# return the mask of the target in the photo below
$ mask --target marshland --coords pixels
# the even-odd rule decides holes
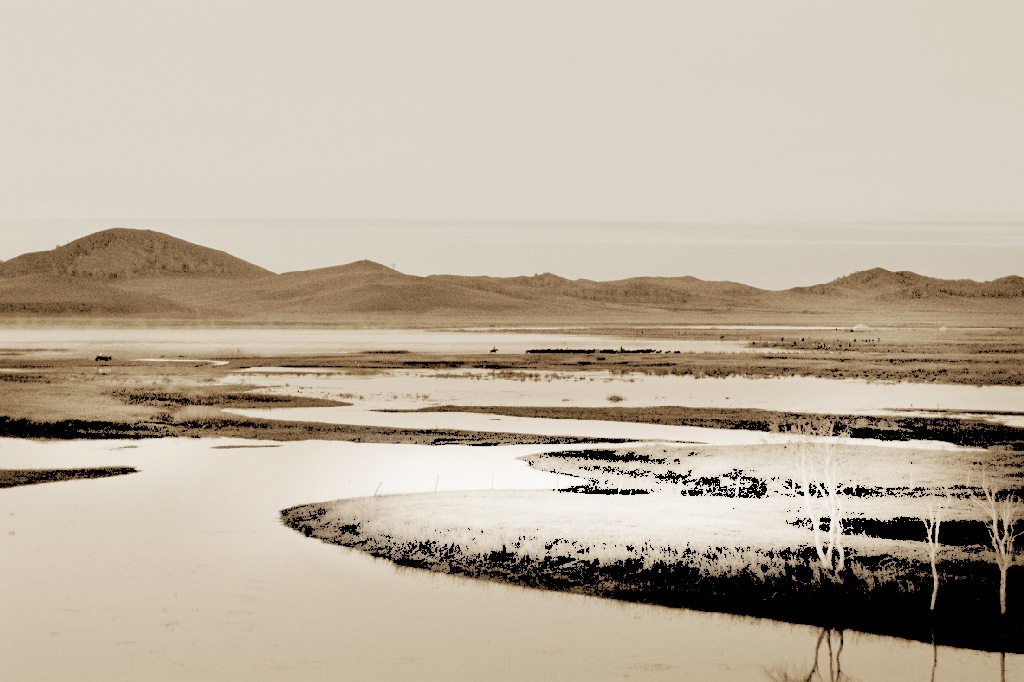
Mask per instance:
[[[1021,554],[1017,545],[1001,560],[989,534],[989,507],[1021,497],[1024,388],[1011,377],[1019,351],[1013,330],[880,329],[871,345],[764,353],[779,330],[730,329],[728,339],[708,338],[708,330],[572,330],[516,331],[385,332],[380,345],[366,331],[261,331],[177,330],[54,330],[31,336],[9,328],[3,336],[0,458],[5,526],[5,640],[13,644],[9,666],[22,679],[52,679],[73,660],[84,678],[107,678],[146,662],[155,678],[212,679],[278,669],[327,678],[342,665],[355,674],[456,679],[695,674],[705,679],[804,679],[837,656],[848,679],[1014,678],[1020,671]],[[882,363],[903,374],[870,381],[862,377]],[[300,353],[283,353],[298,335],[316,339]],[[851,331],[830,328],[795,333],[847,338]],[[437,337],[459,337],[459,352],[432,345]],[[248,659],[226,663],[224,651],[246,650]],[[71,658],[52,659],[42,653],[56,646]],[[450,668],[453,646],[467,667]],[[1002,533],[1020,531],[1012,512]],[[903,363],[884,362],[898,344]],[[747,373],[733,362],[758,357]],[[695,344],[722,342],[717,353]],[[93,360],[100,345],[111,361]]]

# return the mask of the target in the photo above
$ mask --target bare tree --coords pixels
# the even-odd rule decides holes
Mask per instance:
[[[938,555],[940,547],[939,538],[940,529],[948,499],[948,495],[944,488],[940,497],[930,497],[927,504],[927,517],[922,517],[925,526],[926,536],[933,580],[933,588],[930,605],[930,610],[934,611],[935,609],[940,580],[937,568]]]
[[[1000,571],[1000,612],[1006,614],[1006,586],[1008,569],[1013,562],[1016,540],[1024,531],[1018,528],[1018,524],[1024,517],[1024,502],[1018,496],[996,488],[995,484],[983,474],[980,489],[980,496],[974,496],[974,503],[984,516],[994,553],[995,561]]]
[[[811,524],[814,538],[814,544],[821,568],[837,579],[845,566],[845,552],[842,539],[844,511],[842,497],[843,484],[840,478],[838,465],[833,456],[831,445],[825,444],[823,450],[823,455],[819,463],[812,462],[806,446],[801,448],[798,470],[799,480],[793,485],[802,500],[804,512]],[[828,531],[823,534],[821,524],[823,519],[828,519]]]

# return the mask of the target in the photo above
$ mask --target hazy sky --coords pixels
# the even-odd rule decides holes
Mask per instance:
[[[549,270],[570,276],[607,278],[641,274],[691,274],[777,287],[814,282],[873,265],[982,280],[1024,270],[1024,121],[1024,2],[621,2],[344,2],[60,2],[0,0],[0,258],[51,247],[105,226],[148,227],[226,250],[278,271],[373,258],[412,273],[527,274]]]

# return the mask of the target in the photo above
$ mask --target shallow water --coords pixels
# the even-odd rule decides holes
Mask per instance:
[[[224,410],[230,413],[255,418],[424,430],[437,429],[599,439],[620,439],[677,443],[704,443],[716,445],[751,445],[819,440],[797,434],[718,429],[699,427],[609,421],[515,417],[487,414],[450,412],[434,413],[395,413],[360,409],[356,407],[326,407],[322,408],[249,408]],[[838,438],[830,440],[871,446],[939,450],[958,448],[947,442],[914,440],[896,442]]]
[[[452,331],[368,329],[162,328],[100,328],[0,327],[0,350],[15,350],[27,354],[46,356],[112,354],[133,356],[143,353],[172,357],[323,354],[381,350],[405,350],[413,352],[487,353],[494,347],[500,353],[523,353],[531,349],[602,348],[652,349],[670,352],[745,352],[764,353],[764,349],[753,349],[738,341],[704,340],[657,340],[634,336],[587,336],[553,333],[506,333],[499,331]]]
[[[826,379],[813,377],[747,378],[698,378],[690,376],[658,376],[601,372],[549,372],[465,370],[457,371],[392,370],[369,375],[313,368],[302,370],[279,368],[261,368],[227,377],[226,381],[272,388],[279,392],[328,397],[340,396],[364,409],[414,409],[438,405],[501,405],[591,407],[681,406],[747,408],[799,412],[843,414],[870,414],[919,413],[922,409],[958,412],[983,411],[1002,413],[1024,412],[1024,386],[978,386],[947,384],[893,383]]]
[[[803,679],[812,666],[818,629],[773,622],[636,605],[398,569],[357,552],[309,540],[279,524],[279,509],[306,502],[381,493],[479,487],[551,487],[560,479],[527,468],[512,457],[553,448],[546,446],[493,447],[385,445],[313,442],[287,443],[278,448],[221,449],[260,442],[216,439],[178,439],[126,442],[31,442],[0,438],[0,467],[136,466],[142,473],[108,479],[38,485],[0,491],[0,645],[5,680],[178,680],[406,679],[411,680],[648,679],[767,680],[784,671]],[[841,668],[854,680],[929,680],[933,653],[929,645],[846,632]],[[999,679],[999,655],[939,647],[936,680]],[[1006,657],[1007,680],[1024,676],[1024,656]]]

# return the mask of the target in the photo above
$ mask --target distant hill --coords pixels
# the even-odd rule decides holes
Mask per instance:
[[[364,260],[345,265],[306,271],[291,272],[247,284],[247,295],[260,301],[260,314],[282,319],[348,318],[361,320],[372,316],[417,318],[449,315],[498,318],[515,313],[531,313],[529,302],[486,292],[470,290],[437,282],[429,278],[408,275],[379,264]],[[233,290],[224,294],[230,298],[236,294]],[[217,303],[228,304],[221,298],[216,298]]]
[[[201,246],[156,231],[115,228],[91,234],[49,251],[24,254],[0,264],[0,277],[10,277],[45,274],[102,280],[117,280],[142,277],[255,277],[273,274],[269,271],[223,252]]]
[[[1010,276],[986,282],[962,279],[958,280],[947,280],[928,277],[907,271],[895,272],[879,268],[858,272],[839,278],[828,283],[789,290],[795,293],[803,293],[820,296],[856,296],[892,300],[931,298],[1024,298],[1024,277]]]
[[[149,320],[266,323],[399,325],[623,323],[780,323],[813,322],[882,324],[910,320],[1024,319],[1024,277],[1010,276],[987,282],[936,279],[909,272],[893,272],[878,268],[844,276],[823,284],[774,292],[732,282],[706,281],[691,277],[637,277],[615,281],[571,280],[551,273],[520,277],[434,275],[426,277],[409,275],[367,260],[327,268],[276,274],[230,255],[154,231],[117,228],[92,234],[50,251],[25,254],[0,263],[0,318],[103,318]]]
[[[35,274],[16,277],[0,277],[0,317],[46,316],[63,317],[68,316],[138,318],[185,318],[193,316],[193,312],[190,308],[158,296],[118,288],[105,282],[46,274]]]
[[[554,296],[582,301],[612,304],[618,306],[648,306],[670,310],[732,305],[751,305],[768,293],[750,286],[729,282],[704,281],[693,277],[639,277],[613,281],[571,280],[548,273],[530,277],[495,278],[491,277],[438,276],[431,278],[468,288],[478,289],[531,300],[545,299]]]

